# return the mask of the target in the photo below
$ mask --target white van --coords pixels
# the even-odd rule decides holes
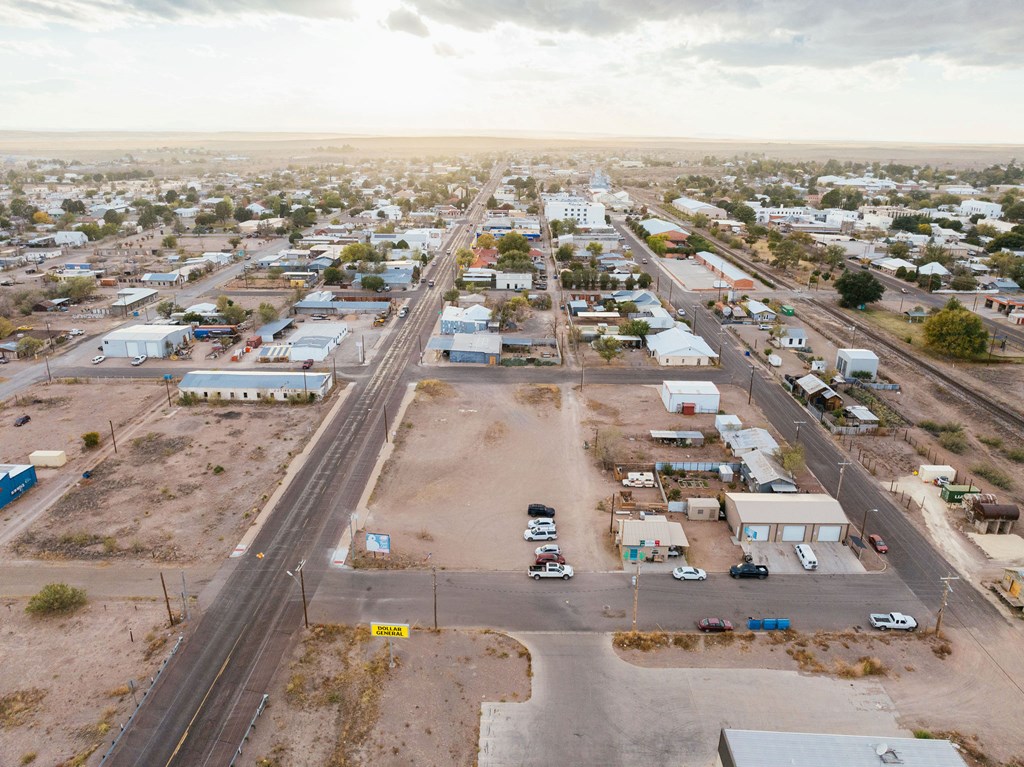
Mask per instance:
[[[815,555],[809,545],[805,544],[796,544],[795,549],[797,556],[805,570],[816,570],[818,565]]]

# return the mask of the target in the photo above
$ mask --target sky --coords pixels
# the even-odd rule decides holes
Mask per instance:
[[[934,0],[497,0],[0,0],[0,130],[273,131],[389,135],[579,135],[735,139],[1001,143],[1024,143],[1024,13],[1018,0],[954,1]]]

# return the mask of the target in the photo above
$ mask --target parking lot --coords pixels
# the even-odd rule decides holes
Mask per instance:
[[[805,570],[795,553],[793,543],[774,542],[776,543],[745,543],[742,548],[751,554],[755,563],[767,565],[771,573],[788,574],[806,574],[809,578],[817,574],[864,574],[866,569],[857,557],[855,548],[848,547],[840,543],[831,543],[817,542],[809,543],[818,563],[817,569],[813,571]],[[877,555],[872,552],[867,552],[862,556],[876,559]]]

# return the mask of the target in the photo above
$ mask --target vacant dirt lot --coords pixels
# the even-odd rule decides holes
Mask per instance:
[[[228,554],[280,479],[291,457],[299,452],[315,426],[323,406],[296,407],[255,405],[232,409],[208,404],[188,408],[178,407],[153,422],[136,437],[118,445],[118,453],[98,464],[89,480],[81,480],[10,546],[15,556],[81,559],[143,558],[177,562],[213,561]],[[110,408],[116,404],[116,394],[111,394]]]
[[[412,764],[466,766],[476,765],[481,700],[522,701],[530,697],[530,657],[523,645],[503,635],[487,631],[412,631],[410,638],[394,640],[395,669],[389,668],[387,640],[370,637],[368,627],[314,626],[279,671],[271,688],[269,705],[246,748],[241,764],[273,765],[277,767],[333,766],[367,764],[401,767]]]
[[[136,695],[140,700],[150,679],[175,643],[179,632],[168,629],[164,604],[146,601],[107,601],[89,604],[73,616],[42,619],[32,618],[24,612],[26,601],[10,600],[1,605],[2,625],[0,632],[0,661],[0,761],[5,765],[28,764],[38,765],[83,764],[89,753],[106,751],[120,722],[126,721],[135,705],[127,682],[132,679],[137,686]],[[99,761],[96,755],[89,764]]]
[[[640,643],[628,641],[631,634],[617,635],[617,652],[624,660],[645,667],[748,668],[797,670],[809,674],[827,674],[853,680],[869,676],[880,681],[898,708],[900,725],[913,730],[926,730],[938,737],[951,737],[963,744],[970,764],[989,767],[999,764],[1018,766],[1024,753],[1024,739],[1020,732],[1016,704],[993,706],[993,701],[1020,701],[1019,684],[1024,667],[1019,650],[998,657],[999,666],[968,630],[944,630],[942,640],[925,633],[901,635],[850,631],[807,634],[788,632],[756,634],[749,632],[710,636],[691,634],[669,635],[641,635],[643,644],[654,649],[630,649]],[[1016,632],[1008,627],[996,641],[985,640],[985,644],[1002,648],[1020,646]]]
[[[366,529],[392,534],[393,558],[410,564],[429,560],[432,565],[447,568],[513,570],[527,565],[537,544],[522,540],[527,521],[526,506],[533,501],[556,507],[559,538],[570,562],[586,570],[607,570],[618,566],[607,541],[607,513],[598,510],[598,503],[610,500],[609,486],[582,445],[587,436],[580,424],[586,412],[571,387],[436,384],[420,390],[399,429],[399,446],[384,470],[370,502],[371,517]]]

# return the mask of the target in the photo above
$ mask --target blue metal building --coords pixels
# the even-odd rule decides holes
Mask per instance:
[[[15,500],[37,483],[37,477],[35,467],[31,465],[0,464],[0,509]]]

